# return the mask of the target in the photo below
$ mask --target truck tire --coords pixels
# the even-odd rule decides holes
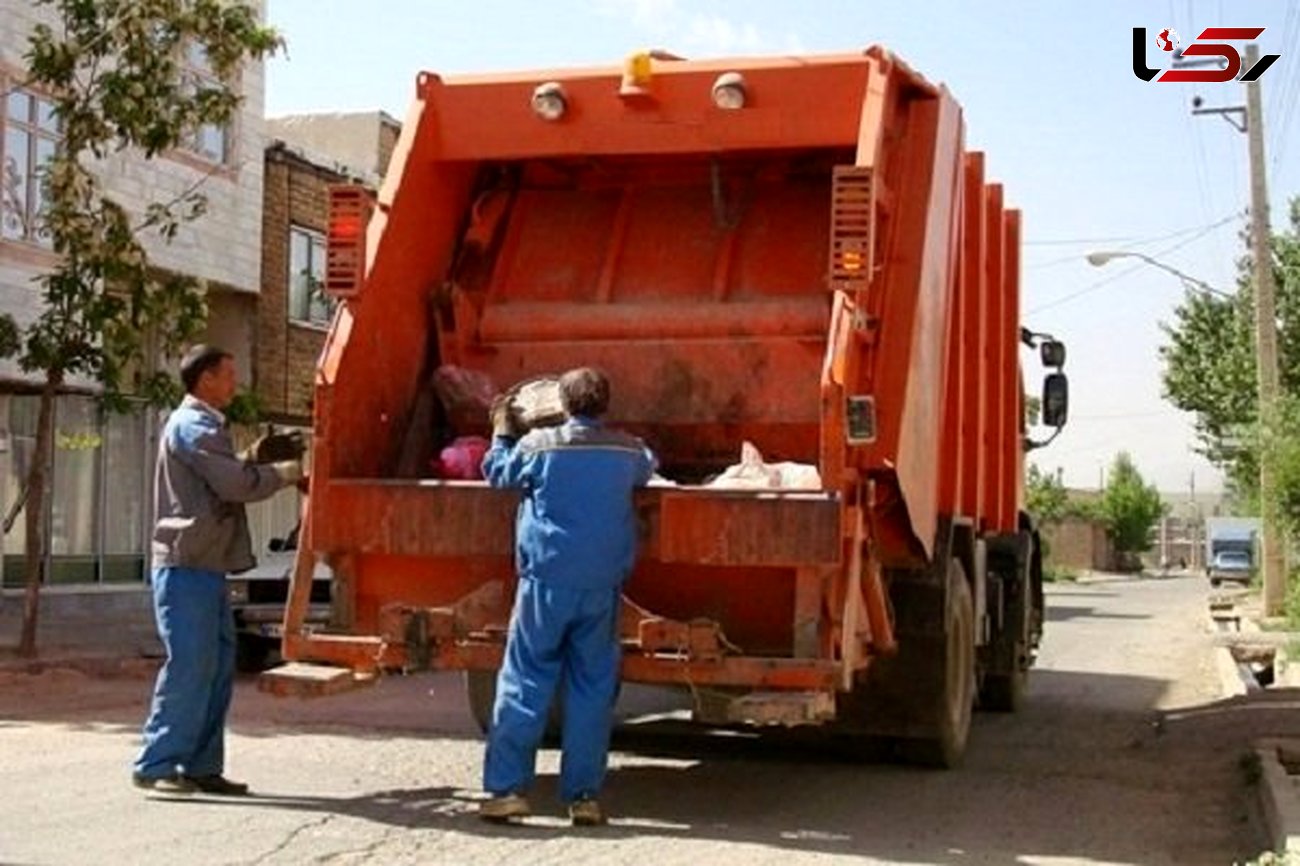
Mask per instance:
[[[490,731],[492,721],[498,670],[465,670],[465,690],[471,713],[481,732],[485,735]],[[562,698],[558,687],[550,708],[544,735],[545,740],[552,743],[560,741],[563,721]]]
[[[945,585],[921,584],[902,577],[889,593],[897,615],[898,654],[876,660],[850,693],[838,695],[837,720],[825,730],[838,751],[847,757],[870,760],[887,759],[934,767],[953,767],[960,761],[967,740],[975,694],[974,612],[971,592],[962,564],[955,559],[949,561]]]
[[[1011,674],[1000,674],[989,673],[984,676],[979,695],[979,704],[981,709],[996,712],[1013,713],[1018,711],[1023,707],[1028,681],[1028,670],[1018,669]]]
[[[973,600],[963,566],[958,560],[952,559],[949,566],[946,598],[944,655],[931,661],[942,666],[943,694],[934,696],[940,703],[935,712],[936,733],[924,738],[906,738],[899,741],[900,754],[910,763],[944,769],[955,768],[963,758],[969,734],[975,695],[975,656]]]
[[[258,635],[246,634],[238,634],[236,638],[236,670],[243,673],[259,673],[267,669],[269,657],[274,644],[269,640]]]

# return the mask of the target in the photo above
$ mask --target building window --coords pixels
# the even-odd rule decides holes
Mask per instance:
[[[145,574],[148,509],[149,415],[143,408],[127,414],[105,413],[95,397],[63,394],[56,399],[54,443],[49,459],[52,467],[45,514],[48,548],[43,570],[46,584],[140,583]],[[7,395],[0,404],[0,416],[8,425],[10,444],[8,459],[0,467],[6,512],[21,495],[22,486],[33,460],[39,397],[34,395]],[[24,574],[25,524],[30,515],[24,508],[4,542],[2,586],[21,586]]]
[[[289,282],[289,318],[294,321],[316,324],[328,324],[333,312],[333,303],[322,292],[325,268],[325,240],[323,234],[291,225],[290,231]]]
[[[3,123],[4,136],[0,148],[0,237],[11,240],[23,240],[48,245],[50,241],[41,223],[44,208],[43,169],[54,156],[61,136],[60,125],[51,102],[23,89],[15,88],[7,93]]]
[[[229,125],[205,124],[192,131],[182,148],[208,161],[221,165],[228,164],[231,154]],[[216,77],[203,45],[190,41],[185,48],[183,62],[183,76],[187,87],[193,91],[220,87],[221,83]]]

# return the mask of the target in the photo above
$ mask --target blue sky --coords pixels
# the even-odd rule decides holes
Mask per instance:
[[[1072,422],[1052,447],[1034,456],[1044,468],[1062,467],[1068,484],[1093,487],[1118,448],[1130,450],[1142,472],[1164,490],[1186,490],[1193,472],[1198,491],[1222,486],[1217,471],[1192,453],[1191,420],[1161,401],[1158,323],[1170,320],[1183,290],[1177,278],[1133,260],[1093,268],[1083,258],[1090,250],[1123,248],[1144,252],[1220,288],[1232,289],[1248,192],[1246,137],[1217,117],[1192,117],[1189,100],[1198,93],[1209,106],[1240,104],[1245,97],[1237,83],[1191,85],[1142,82],[1131,73],[1131,27],[1147,26],[1149,35],[1173,26],[1186,46],[1207,26],[1262,26],[1261,51],[1283,56],[1263,77],[1270,191],[1275,225],[1300,189],[1300,3],[1266,0],[1149,0],[1145,2],[989,2],[865,0],[854,2],[690,2],[681,0],[553,0],[549,2],[445,2],[441,0],[269,0],[268,18],[288,38],[288,52],[268,66],[267,114],[382,108],[402,119],[419,70],[453,73],[618,63],[631,50],[659,46],[693,58],[854,50],[883,43],[928,78],[946,83],[964,106],[969,147],[987,151],[990,173],[1006,184],[1008,200],[1025,211],[1023,322],[1068,341]],[[1164,55],[1151,45],[1149,65],[1165,66]]]

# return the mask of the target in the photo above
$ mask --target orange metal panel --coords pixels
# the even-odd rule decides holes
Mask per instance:
[[[906,115],[906,136],[910,144],[886,175],[888,188],[906,192],[894,198],[890,232],[891,244],[885,255],[889,265],[873,290],[872,314],[881,316],[879,347],[870,357],[870,380],[880,408],[880,434],[876,443],[865,450],[869,466],[895,473],[906,505],[907,533],[919,548],[929,553],[937,526],[938,454],[942,433],[945,369],[944,345],[953,274],[952,247],[956,243],[954,213],[959,204],[956,187],[961,156],[960,110],[945,91],[932,98],[913,98]]]
[[[697,563],[701,565],[772,565],[797,566],[836,563],[840,557],[840,502],[834,495],[811,493],[721,494],[705,497],[689,492],[664,491],[660,504],[658,559],[663,562]]]
[[[961,242],[964,218],[966,168],[963,156],[953,176],[952,199],[958,204],[950,210],[949,279],[948,291],[950,298],[944,350],[946,368],[942,410],[943,416],[938,475],[940,484],[938,510],[940,514],[952,515],[960,513],[965,454],[962,448],[965,430],[966,383],[969,373],[965,365],[966,327],[968,300],[962,289],[963,276]]]
[[[466,360],[501,384],[532,375],[562,371],[580,363],[603,368],[612,380],[609,421],[643,436],[659,457],[669,477],[690,481],[692,467],[716,471],[739,460],[741,442],[751,440],[768,459],[813,462],[817,458],[820,405],[817,382],[825,338],[768,337],[763,339],[739,337],[710,339],[565,341],[500,343]]]
[[[640,340],[724,338],[730,339],[765,336],[810,338],[819,342],[825,337],[829,300],[822,294],[796,300],[771,300],[748,302],[688,302],[689,316],[682,315],[683,305],[638,302],[595,304],[559,303],[514,303],[489,306],[483,313],[479,330],[480,337],[485,343],[536,342],[584,342],[594,340]]]
[[[790,656],[794,645],[794,626],[797,568],[739,567],[714,567],[685,563],[663,563],[642,557],[625,590],[627,596],[637,604],[663,617],[680,621],[702,618],[717,622],[726,636],[744,655]]]
[[[1024,416],[1023,387],[1020,380],[1018,358],[1020,310],[1020,276],[1021,214],[1019,210],[1011,210],[1006,213],[1004,260],[1005,309],[1001,337],[1003,349],[1003,363],[999,370],[1004,395],[1004,433],[1001,444],[1001,459],[1002,475],[1006,485],[1002,493],[998,526],[999,531],[1007,533],[1016,531],[1018,523],[1018,506],[1023,475],[1021,457],[1023,450],[1021,443],[1022,420]]]
[[[954,396],[948,386],[947,351],[954,280],[957,276],[954,252],[959,238],[957,218],[959,211],[962,149],[961,112],[955,101],[943,90],[933,102],[936,113],[934,124],[935,147],[925,217],[920,236],[920,260],[915,291],[917,298],[913,342],[897,464],[899,484],[916,539],[931,554],[939,522],[940,474],[944,468],[940,453],[944,438],[944,419],[949,417]]]
[[[1005,358],[1002,335],[1007,313],[1003,265],[1005,250],[1005,221],[1003,216],[1001,184],[992,184],[985,187],[984,204],[986,237],[985,256],[985,284],[987,292],[987,342],[985,348],[987,419],[983,450],[986,467],[983,512],[987,531],[996,531],[1001,520],[1003,499],[1007,487],[1002,459],[1002,442],[1005,435],[1006,401],[1005,379],[998,375]]]
[[[307,536],[310,549],[345,557],[357,635],[379,635],[383,610],[396,603],[424,609],[452,604],[492,581],[512,582],[513,497],[478,484],[386,482],[395,461],[420,386],[437,363],[455,363],[486,373],[499,385],[581,364],[604,367],[614,383],[610,422],[646,437],[671,475],[690,482],[737,460],[742,440],[754,441],[769,460],[818,461],[830,495],[764,497],[683,489],[645,492],[637,500],[647,535],[627,592],[638,604],[681,623],[711,619],[740,653],[714,664],[630,655],[624,675],[643,681],[825,689],[842,673],[835,624],[852,600],[855,646],[884,652],[893,642],[880,578],[881,563],[916,565],[932,543],[940,516],[963,507],[997,527],[1014,515],[1018,388],[1014,382],[1019,223],[1003,220],[1000,187],[984,191],[982,159],[964,157],[958,104],[879,49],[867,55],[743,62],[749,102],[743,111],[718,111],[708,93],[730,62],[656,65],[649,99],[623,100],[616,95],[621,69],[443,79],[425,73],[367,233],[365,289],[337,315],[321,361],[316,398],[317,443]],[[866,279],[830,293],[832,172],[848,162],[869,168],[865,201],[856,201]],[[294,649],[363,665],[428,664],[419,647],[409,659],[404,642],[311,642],[295,636]],[[845,443],[844,402],[849,394],[875,397],[878,435],[869,446]],[[481,634],[475,641],[437,647],[435,665],[485,668],[499,663],[500,646]],[[549,79],[563,83],[569,110],[559,122],[543,122],[528,107],[533,87]],[[845,547],[844,503],[873,509],[855,549]],[[845,550],[862,560],[847,591]]]
[[[983,153],[968,153],[965,159],[965,181],[963,191],[962,279],[960,293],[963,299],[963,340],[962,347],[965,394],[961,442],[963,479],[960,513],[971,518],[974,526],[979,527],[982,521],[986,470],[987,465],[983,445],[987,432],[987,332],[988,310],[985,265],[984,157]]]
[[[438,115],[446,160],[518,159],[578,154],[701,153],[775,146],[797,148],[852,145],[858,138],[859,116],[853,111],[808,111],[808,105],[861,105],[868,71],[876,62],[864,56],[844,55],[836,57],[743,62],[748,100],[744,111],[722,111],[712,103],[711,90],[717,75],[732,68],[720,63],[657,64],[652,86],[653,99],[625,100],[617,95],[623,70],[614,68],[555,71],[441,79],[427,72],[422,78],[422,93]],[[562,82],[569,110],[559,122],[546,122],[535,115],[529,103],[535,86],[550,80]]]
[[[430,291],[449,264],[462,223],[474,166],[436,160],[432,115],[417,105],[404,128],[389,173],[401,177],[401,184],[386,183],[368,229],[367,244],[370,265],[361,298],[347,303],[341,330],[328,342],[322,377],[317,396],[317,424],[329,432],[329,446],[315,449],[331,477],[381,476],[392,460],[405,431],[403,424],[424,370],[430,330]]]

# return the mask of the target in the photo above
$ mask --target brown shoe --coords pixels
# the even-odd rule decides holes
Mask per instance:
[[[605,825],[608,821],[608,817],[595,798],[584,798],[573,802],[569,806],[569,814],[573,826],[584,827],[592,827]]]
[[[173,797],[183,797],[191,795],[199,791],[198,786],[184,776],[147,777],[135,772],[132,778],[133,786],[145,790],[150,796]]]
[[[219,774],[197,776],[188,776],[182,777],[185,781],[193,785],[196,790],[202,793],[223,796],[241,797],[249,795],[249,786],[245,783],[232,781]]]
[[[493,797],[480,803],[478,810],[478,816],[484,820],[499,823],[503,823],[529,816],[532,810],[526,798],[518,794],[507,794]]]

